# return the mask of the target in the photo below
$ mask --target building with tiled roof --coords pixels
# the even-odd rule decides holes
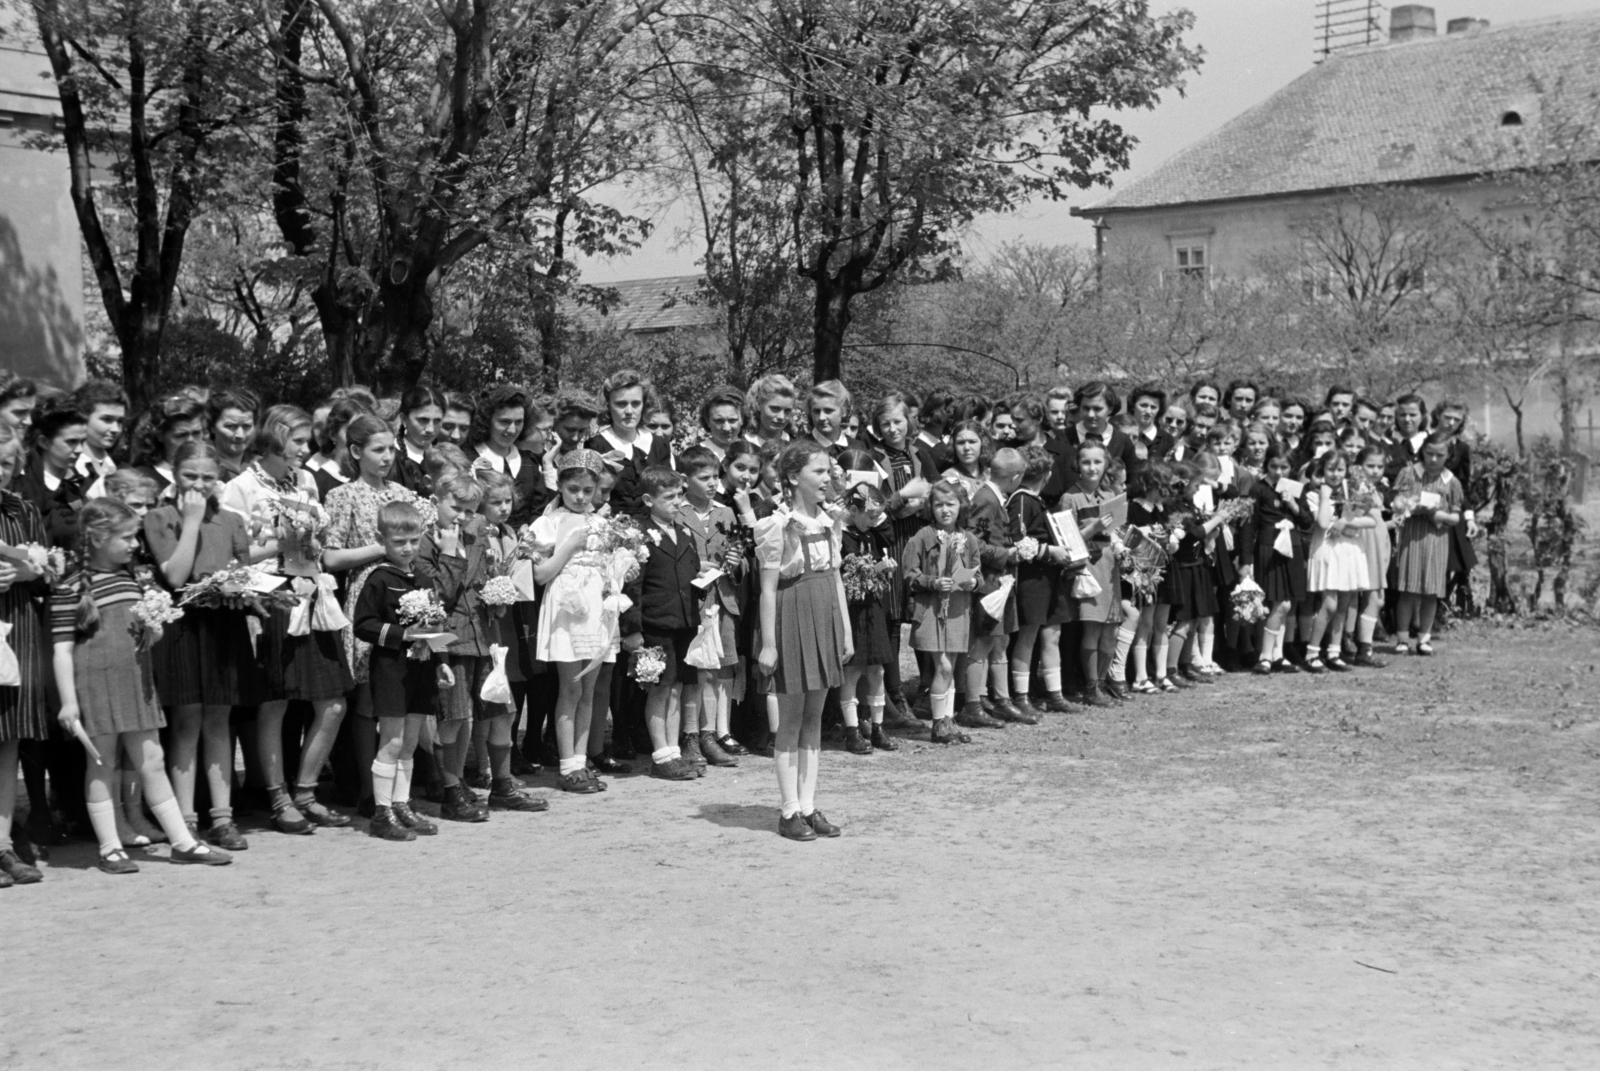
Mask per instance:
[[[701,289],[702,275],[686,275],[626,280],[601,285],[616,296],[599,306],[586,305],[573,308],[572,314],[577,323],[591,331],[612,330],[628,334],[647,335],[678,331],[690,332],[717,331],[720,325],[720,312],[717,306],[706,301]]]
[[[1432,7],[1404,4],[1393,9],[1389,42],[1337,52],[1261,103],[1097,203],[1072,210],[1095,223],[1103,251],[1142,254],[1186,274],[1248,274],[1264,255],[1294,239],[1296,221],[1308,206],[1357,188],[1399,184],[1442,190],[1470,209],[1493,211],[1506,192],[1483,179],[1516,138],[1536,137],[1548,100],[1591,102],[1600,97],[1600,11],[1496,26],[1476,19],[1453,19],[1440,34]]]

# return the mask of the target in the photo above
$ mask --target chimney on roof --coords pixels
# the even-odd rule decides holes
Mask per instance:
[[[1488,28],[1490,20],[1474,18],[1458,18],[1447,21],[1447,33],[1451,35],[1465,33]]]
[[[1435,11],[1432,7],[1418,4],[1407,4],[1394,7],[1391,12],[1391,23],[1389,39],[1391,43],[1399,43],[1418,39],[1435,37],[1437,29]]]

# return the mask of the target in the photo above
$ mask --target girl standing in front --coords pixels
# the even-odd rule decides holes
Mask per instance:
[[[1308,672],[1347,671],[1350,667],[1342,660],[1340,649],[1344,621],[1357,594],[1368,586],[1366,557],[1354,533],[1375,524],[1360,498],[1352,498],[1346,457],[1339,451],[1329,451],[1314,463],[1305,497],[1306,507],[1314,525],[1307,571],[1307,588],[1319,596],[1304,667]],[[1318,654],[1325,636],[1330,647],[1325,657]]]
[[[1431,633],[1439,599],[1447,594],[1451,528],[1460,522],[1464,499],[1462,484],[1447,468],[1451,438],[1448,433],[1435,433],[1426,440],[1421,451],[1421,472],[1410,466],[1402,469],[1395,488],[1396,515],[1405,517],[1398,537],[1398,590],[1396,654],[1408,653],[1411,625],[1415,622],[1418,634],[1415,650],[1418,655],[1433,655]]]
[[[1362,591],[1354,631],[1356,653],[1350,664],[1368,668],[1384,668],[1386,663],[1373,656],[1373,641],[1382,607],[1392,549],[1388,523],[1383,518],[1386,502],[1385,468],[1388,462],[1388,452],[1380,446],[1372,445],[1362,449],[1358,466],[1352,472],[1353,494],[1364,500],[1366,513],[1376,521],[1372,526],[1360,529],[1354,534],[1364,553],[1367,569],[1367,587]]]
[[[308,634],[290,635],[291,611],[274,607],[257,640],[265,695],[256,719],[257,744],[273,813],[272,826],[285,834],[309,834],[318,826],[345,827],[351,819],[326,808],[316,798],[317,779],[328,759],[345,713],[346,696],[353,686],[341,630],[317,628],[314,613]],[[313,605],[332,599],[332,580],[311,565],[319,558],[314,533],[322,514],[315,479],[302,465],[311,452],[311,418],[296,406],[274,405],[267,410],[253,439],[254,460],[222,490],[222,505],[260,527],[250,555],[268,572],[279,573],[288,559],[303,565],[293,585]],[[290,701],[309,702],[314,713],[300,755],[293,787],[286,784],[283,725]],[[297,546],[284,546],[279,540],[292,532]],[[306,527],[295,531],[297,520]]]
[[[1062,508],[1073,510],[1092,557],[1074,585],[1074,597],[1066,604],[1066,620],[1081,622],[1080,661],[1085,680],[1081,702],[1093,706],[1111,705],[1107,688],[1108,676],[1115,656],[1122,605],[1120,597],[1120,570],[1111,542],[1112,516],[1101,508],[1115,496],[1101,487],[1107,464],[1107,449],[1098,442],[1084,442],[1077,447],[1078,480],[1061,499]],[[1126,699],[1125,688],[1109,694]]]
[[[892,643],[886,607],[887,589],[898,582],[897,564],[889,549],[890,529],[885,523],[884,493],[868,482],[851,487],[844,497],[848,522],[841,534],[841,561],[858,570],[859,588],[853,592],[848,584],[845,588],[854,655],[845,666],[839,700],[845,728],[845,750],[853,754],[871,754],[874,749],[897,750],[897,744],[884,732],[885,668],[899,653]],[[868,718],[863,726],[858,718],[858,690],[863,677],[867,683]],[[847,469],[847,478],[865,475],[859,471]],[[864,461],[857,451],[846,451],[846,462],[853,455]]]
[[[557,459],[559,500],[532,524],[533,537],[538,544],[555,549],[535,566],[535,581],[546,588],[541,601],[535,659],[555,665],[560,683],[555,710],[555,733],[559,762],[558,787],[567,792],[590,794],[605,790],[604,783],[587,768],[587,751],[602,673],[585,670],[597,657],[603,665],[614,665],[620,648],[619,615],[606,604],[611,584],[609,554],[585,549],[604,461],[596,451],[580,448]]]
[[[211,796],[209,843],[233,852],[249,847],[232,818],[233,743],[229,719],[233,706],[255,706],[263,700],[262,682],[242,609],[192,607],[168,629],[153,650],[154,676],[163,706],[171,708],[171,760],[173,783],[185,818],[193,824],[197,751],[204,739],[206,777]],[[146,541],[163,582],[174,593],[221,570],[250,562],[250,542],[245,520],[236,513],[221,508],[216,498],[220,473],[215,447],[203,441],[189,441],[176,450],[173,457],[175,502],[150,511],[143,520]]]
[[[1300,507],[1297,496],[1280,493],[1281,482],[1290,479],[1291,467],[1287,450],[1273,442],[1264,455],[1263,476],[1250,490],[1255,507],[1240,537],[1241,574],[1261,587],[1268,616],[1263,624],[1253,673],[1298,672],[1298,666],[1284,658],[1285,629],[1291,610],[1306,598],[1306,516]]]
[[[929,697],[932,720],[931,741],[938,744],[968,743],[970,738],[955,728],[954,672],[957,661],[970,647],[971,592],[976,587],[979,567],[978,540],[965,531],[966,492],[959,482],[944,479],[931,488],[928,496],[933,525],[919,531],[907,542],[902,567],[912,605],[911,645],[915,651],[928,653],[933,663]]]
[[[23,740],[43,741],[51,737],[45,694],[45,640],[41,604],[48,587],[42,579],[23,581],[14,562],[0,558],[0,636],[16,655],[20,679],[15,686],[0,686],[0,887],[42,881],[42,873],[14,851],[11,836],[20,745]],[[22,461],[22,438],[9,422],[0,418],[0,541],[14,547],[27,543],[48,545],[43,519],[36,507],[8,489]],[[35,814],[49,813],[42,775],[36,789],[30,784],[30,800]],[[0,383],[9,374],[0,372]]]
[[[761,648],[758,661],[761,671],[771,677],[780,712],[774,753],[782,804],[779,831],[785,838],[806,841],[839,835],[840,829],[814,808],[821,743],[821,714],[828,690],[843,683],[843,666],[854,654],[847,626],[847,605],[840,573],[840,526],[823,507],[832,467],[828,451],[813,439],[791,442],[778,457],[777,472],[786,497],[785,505],[757,526],[757,556],[761,566]]]
[[[87,763],[86,791],[90,820],[99,843],[99,868],[109,874],[127,874],[139,869],[125,851],[115,822],[118,788],[113,782],[119,750],[139,773],[146,801],[171,844],[172,862],[224,865],[232,861],[228,853],[197,842],[168,779],[158,732],[166,723],[157,696],[148,644],[139,639],[132,610],[144,594],[129,568],[137,549],[140,520],[131,509],[112,498],[103,498],[87,503],[79,516],[79,545],[84,555],[84,568],[57,588],[52,605],[55,680],[61,697],[60,724],[70,734],[80,722],[102,760]]]

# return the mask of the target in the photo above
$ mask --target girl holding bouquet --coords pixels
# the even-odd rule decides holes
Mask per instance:
[[[933,524],[909,538],[901,565],[912,604],[912,649],[930,654],[934,662],[930,693],[933,742],[943,744],[968,743],[969,737],[955,728],[954,670],[956,661],[970,646],[971,593],[978,583],[978,540],[966,532],[964,523],[968,500],[963,484],[946,478],[933,486],[928,495]]]
[[[79,545],[84,553],[84,568],[57,588],[52,603],[55,681],[61,697],[60,724],[69,733],[85,732],[101,759],[87,764],[86,791],[90,820],[99,843],[99,869],[110,874],[134,873],[139,869],[125,851],[116,822],[118,786],[113,783],[118,752],[123,751],[141,778],[146,801],[172,846],[173,862],[224,865],[232,860],[227,852],[198,843],[168,780],[158,733],[166,724],[157,695],[150,650],[151,639],[163,625],[146,611],[146,594],[129,569],[138,546],[139,518],[126,506],[111,497],[88,502],[79,514]]]
[[[168,629],[152,651],[155,681],[163,706],[170,708],[171,769],[173,785],[186,821],[195,824],[194,808],[197,752],[203,737],[205,750],[205,771],[211,798],[209,843],[233,852],[249,846],[233,821],[231,801],[234,750],[229,721],[233,706],[256,706],[263,698],[262,681],[242,610],[225,606],[194,607]],[[151,510],[143,519],[144,534],[162,583],[174,592],[218,572],[250,561],[250,542],[245,520],[235,512],[222,509],[217,499],[220,469],[214,446],[199,440],[184,443],[173,454],[175,502]]]
[[[1405,654],[1409,651],[1410,630],[1414,621],[1418,632],[1415,650],[1418,655],[1433,655],[1431,633],[1439,598],[1447,594],[1451,530],[1460,521],[1464,504],[1463,484],[1447,469],[1452,435],[1435,432],[1422,445],[1419,474],[1415,465],[1403,469],[1396,482],[1394,516],[1403,519],[1398,542],[1398,592],[1396,653]]]
[[[531,533],[535,543],[555,549],[535,565],[535,581],[545,587],[540,611],[535,659],[555,664],[560,682],[555,712],[555,731],[559,761],[559,788],[584,795],[602,791],[603,786],[587,766],[587,754],[598,687],[598,672],[585,672],[592,662],[614,664],[621,646],[617,614],[606,607],[607,594],[621,587],[610,575],[610,554],[590,544],[595,501],[605,463],[599,453],[579,448],[556,459],[559,498],[532,524]]]
[[[1387,451],[1382,446],[1372,445],[1361,450],[1353,476],[1354,495],[1364,499],[1365,512],[1376,521],[1372,526],[1359,529],[1354,534],[1364,554],[1367,570],[1367,585],[1361,592],[1357,618],[1354,625],[1356,653],[1350,664],[1368,668],[1384,668],[1385,663],[1372,656],[1373,640],[1382,607],[1392,548],[1388,524],[1383,520],[1385,480],[1384,471],[1388,461]]]
[[[1240,537],[1241,574],[1261,586],[1268,615],[1263,626],[1253,673],[1298,672],[1298,666],[1284,658],[1285,628],[1291,609],[1307,597],[1306,552],[1308,519],[1298,503],[1299,496],[1279,493],[1281,482],[1290,478],[1291,465],[1287,449],[1275,442],[1268,447],[1263,461],[1263,477],[1250,489],[1255,508]]]
[[[16,659],[17,680],[0,688],[0,887],[40,882],[43,874],[13,850],[11,831],[21,741],[44,741],[51,735],[45,696],[46,648],[41,604],[48,587],[44,580],[23,581],[16,563],[0,557],[0,642],[9,647]],[[14,547],[30,544],[46,546],[49,541],[40,512],[31,504],[8,489],[22,462],[23,446],[21,438],[10,424],[0,419],[0,541]],[[42,768],[36,778],[30,777],[29,792],[32,815],[40,819],[50,814]],[[10,374],[0,372],[0,381]]]
[[[843,683],[843,667],[855,654],[846,623],[848,610],[840,573],[840,527],[823,505],[831,480],[832,460],[826,447],[809,438],[790,443],[778,457],[777,474],[786,495],[786,505],[759,523],[756,533],[757,558],[761,566],[761,648],[758,661],[761,672],[771,677],[779,708],[779,722],[774,751],[781,798],[780,836],[801,841],[837,836],[841,830],[816,810],[814,801],[821,747],[821,714],[828,690]]]
[[[1106,448],[1098,442],[1084,442],[1077,447],[1078,480],[1061,498],[1062,509],[1073,509],[1092,556],[1087,568],[1074,580],[1073,598],[1067,602],[1065,619],[1082,623],[1079,657],[1085,681],[1081,701],[1090,706],[1108,706],[1114,701],[1108,697],[1109,673],[1115,656],[1122,607],[1120,596],[1120,570],[1111,541],[1112,518],[1100,508],[1114,496],[1102,485],[1108,458]],[[1127,698],[1125,690],[1109,692],[1119,699]]]
[[[311,604],[296,611],[274,605],[257,642],[265,697],[256,719],[256,742],[277,831],[292,834],[310,834],[319,826],[344,827],[351,820],[317,802],[315,791],[319,774],[328,759],[344,716],[346,695],[353,686],[339,624],[345,621],[342,611],[331,629],[321,614],[312,611],[325,601],[337,609],[330,583],[316,566],[319,555],[318,535],[328,520],[318,501],[316,481],[303,466],[311,450],[311,416],[293,405],[274,405],[267,410],[254,435],[254,460],[222,489],[221,504],[246,519],[255,529],[250,556],[266,573],[294,572],[294,587]],[[314,713],[300,753],[292,797],[285,781],[283,723],[290,701],[308,701]],[[291,635],[291,620],[302,616],[310,630]]]
[[[897,582],[896,564],[887,547],[892,534],[883,522],[886,516],[884,493],[868,483],[860,483],[846,493],[847,524],[841,535],[842,573],[854,654],[844,667],[839,701],[845,728],[845,751],[855,754],[871,754],[874,748],[893,751],[898,747],[883,729],[885,699],[884,667],[898,655],[892,643],[885,604],[892,584]],[[858,715],[858,690],[863,677],[867,683],[868,722],[862,727]],[[847,478],[860,474],[847,470]]]

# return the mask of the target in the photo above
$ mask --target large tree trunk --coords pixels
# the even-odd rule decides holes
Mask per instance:
[[[818,383],[842,378],[842,354],[845,334],[851,320],[849,305],[851,294],[834,280],[824,278],[816,281],[816,294],[814,308],[814,349],[813,382]]]

